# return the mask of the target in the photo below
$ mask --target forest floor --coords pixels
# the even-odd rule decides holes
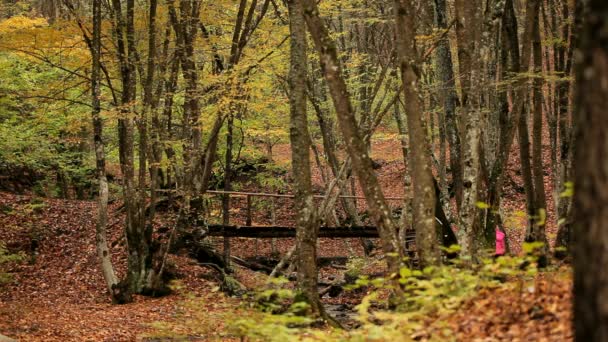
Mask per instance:
[[[0,287],[0,333],[24,341],[117,341],[152,340],[145,337],[159,328],[157,322],[174,323],[178,327],[180,321],[199,312],[211,313],[220,310],[229,310],[238,306],[238,300],[224,296],[218,289],[218,276],[215,270],[202,266],[184,255],[173,255],[169,257],[180,285],[173,294],[159,298],[137,297],[134,303],[123,305],[110,305],[97,263],[95,247],[95,202],[41,198],[0,192],[0,241],[4,241],[10,251],[25,251],[25,258],[20,262],[8,264],[13,280]],[[455,341],[550,341],[571,340],[571,275],[567,266],[539,274],[532,285],[509,287],[481,291],[448,317],[429,316],[429,320],[442,319],[451,330]],[[382,185],[390,196],[402,195],[400,150],[394,138],[388,137],[373,143],[374,159],[382,165],[378,171]],[[507,181],[505,196],[505,209],[514,220],[509,221],[508,231],[513,253],[519,253],[523,233],[521,213],[524,206],[524,198],[517,185],[521,183],[514,164],[509,166],[511,182]],[[110,234],[111,252],[120,275],[125,270],[124,239],[120,229],[123,218],[117,202],[111,205]],[[352,248],[357,255],[363,255],[356,239],[320,239],[319,256],[348,256]],[[264,255],[269,256],[271,252],[270,242],[232,238],[232,253],[242,258]],[[246,286],[253,287],[263,283],[266,276],[240,267],[235,277]],[[194,338],[190,340],[225,339],[222,325],[215,322],[207,330],[206,338]],[[285,253],[293,243],[292,238],[277,241],[278,252]],[[288,146],[279,146],[275,154],[279,163],[288,158]],[[320,278],[331,280],[335,272],[325,267],[320,273]],[[354,300],[346,294],[325,302],[336,303]],[[193,297],[203,298],[196,309],[185,304]],[[287,203],[279,209],[279,215],[290,216],[290,207]],[[551,241],[555,235],[555,224],[548,223],[547,231]],[[268,215],[259,212],[253,220],[267,223]],[[315,173],[315,182],[320,189],[320,176],[318,168]],[[548,199],[552,190],[547,180]],[[241,210],[236,210],[235,216],[242,215]],[[550,204],[549,217],[553,214]]]

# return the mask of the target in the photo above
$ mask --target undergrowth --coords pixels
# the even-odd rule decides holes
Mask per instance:
[[[398,274],[390,275],[398,278],[403,294],[398,306],[389,308],[389,294],[394,292],[392,279],[361,276],[348,289],[367,288],[367,293],[356,308],[355,328],[348,330],[335,329],[302,315],[306,310],[306,304],[297,301],[297,293],[288,287],[288,281],[283,279],[272,279],[263,289],[259,289],[243,300],[229,298],[218,292],[202,297],[187,299],[183,304],[184,317],[180,317],[174,322],[156,322],[148,337],[187,339],[195,338],[212,339],[234,338],[250,341],[404,341],[419,339],[450,341],[451,332],[444,319],[454,312],[466,301],[472,298],[483,289],[496,289],[502,287],[522,288],[533,282],[538,271],[533,253],[525,257],[514,257],[486,258],[472,267],[465,267],[464,263],[458,260],[440,267],[430,267],[420,270],[403,267]],[[531,245],[526,248],[531,251],[537,247]]]

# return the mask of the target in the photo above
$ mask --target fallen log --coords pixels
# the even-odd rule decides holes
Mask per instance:
[[[260,271],[269,274],[274,270],[270,267],[261,263],[255,261],[249,260],[245,260],[241,258],[234,256],[230,256],[232,262],[240,266],[248,268],[254,271]]]

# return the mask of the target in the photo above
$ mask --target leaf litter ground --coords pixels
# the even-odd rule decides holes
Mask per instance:
[[[25,251],[24,261],[3,266],[13,274],[13,280],[0,288],[0,333],[25,341],[126,341],[141,340],[153,322],[174,322],[187,313],[182,304],[190,296],[206,296],[200,311],[226,310],[229,306],[218,306],[216,301],[233,301],[217,293],[217,275],[215,271],[201,266],[185,256],[171,256],[181,289],[168,296],[160,298],[137,297],[133,304],[110,305],[96,259],[94,226],[96,206],[94,202],[52,199],[35,199],[31,196],[0,193],[0,241],[4,241],[10,251]],[[482,291],[449,317],[443,317],[458,341],[555,341],[571,339],[571,277],[568,267],[556,271],[540,275],[533,284]],[[381,166],[377,171],[387,196],[399,196],[403,194],[401,179],[404,168],[400,160],[400,150],[394,138],[374,142],[374,157]],[[516,215],[524,206],[517,154],[514,150],[509,167],[509,179],[505,187],[505,212],[514,214],[508,231],[513,253],[518,253],[524,232],[521,218]],[[119,274],[124,274],[126,261],[121,224],[124,218],[119,209],[119,203],[111,205],[110,239],[113,258]],[[356,239],[338,240],[320,239],[319,256],[347,256],[352,248],[359,256],[363,253]],[[271,254],[271,246],[268,240],[255,241],[232,238],[233,253],[242,258]],[[263,275],[240,268],[236,277],[248,287],[264,283]],[[552,241],[556,231],[552,201],[548,201],[548,235]],[[361,298],[348,294],[325,301],[334,304],[354,304]],[[287,224],[294,211],[288,203],[278,208],[278,216]],[[276,153],[278,162],[285,162],[289,155],[289,146],[279,146]],[[337,276],[338,270],[325,268],[320,271],[320,278],[330,281]],[[292,238],[277,241],[277,250],[284,254],[293,244]],[[268,213],[257,213],[254,221],[268,223]],[[322,189],[321,173],[316,169],[314,173],[316,187]],[[553,190],[549,175],[545,175],[548,199]],[[244,208],[236,210],[235,217],[243,217]],[[429,332],[421,331],[418,338],[424,340]],[[433,330],[433,318],[429,317],[428,329]],[[220,339],[223,327],[214,327]]]

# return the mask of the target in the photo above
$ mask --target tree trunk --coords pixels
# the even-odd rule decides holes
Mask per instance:
[[[416,16],[413,4],[408,0],[394,0],[394,9],[396,24],[396,42],[402,81],[404,85],[404,98],[406,105],[407,119],[411,152],[410,165],[414,195],[412,204],[413,208],[414,227],[416,231],[416,244],[422,266],[441,264],[438,240],[435,228],[435,192],[431,170],[430,160],[428,155],[429,151],[420,98],[418,76],[415,70],[416,66],[413,61],[418,59],[416,52],[414,19]]]
[[[101,26],[102,22],[101,7],[101,0],[93,0],[93,26],[92,53],[92,73],[91,77],[92,85],[92,117],[94,136],[94,142],[96,161],[96,168],[99,185],[98,210],[98,219],[96,225],[96,245],[98,257],[100,261],[102,273],[108,289],[114,303],[118,300],[119,294],[114,292],[118,280],[115,274],[107,241],[108,205],[109,192],[105,166],[105,158],[103,136],[103,122],[100,116],[101,108],[101,87],[100,76],[101,64],[100,60],[101,56]]]
[[[199,4],[195,4],[188,0],[181,0],[179,17],[173,3],[169,5],[170,20],[174,30],[179,53],[182,72],[185,84],[183,109],[185,125],[184,131],[187,142],[184,148],[184,189],[186,193],[187,202],[194,193],[198,193],[202,188],[202,176],[203,170],[200,161],[200,157],[203,153],[201,146],[202,140],[199,120],[200,114],[200,107],[198,83],[198,70],[194,53],[194,44],[197,34],[198,21],[197,23]],[[190,203],[185,203],[188,208]]]
[[[568,182],[572,181],[573,157],[575,145],[573,140],[574,124],[568,125],[568,121],[574,121],[569,103],[572,86],[572,82],[561,82],[558,88],[559,92],[558,120],[560,141],[559,178],[557,187],[560,194],[568,191]],[[558,223],[560,223],[555,243],[556,251],[555,256],[561,258],[566,257],[569,253],[571,231],[572,207],[572,200],[571,196],[560,196],[558,200],[557,209]],[[577,49],[580,41],[579,35],[581,31],[582,25],[583,3],[579,0],[574,1],[573,14],[571,20],[573,24],[570,30],[569,46],[566,58],[565,75],[572,75],[573,51]]]
[[[530,242],[532,226],[534,225],[534,218],[537,213],[536,211],[534,185],[532,178],[532,172],[530,158],[530,146],[527,113],[527,109],[524,109],[524,112],[519,116],[518,125],[519,154],[520,160],[520,169],[523,181],[526,201],[527,226],[526,229],[526,241]]]
[[[479,2],[472,0],[467,0],[463,4],[462,0],[456,0],[456,11],[458,20],[457,31],[462,100],[462,108],[464,120],[465,136],[463,144],[463,177],[462,200],[459,211],[458,239],[461,247],[461,256],[466,260],[470,260],[475,257],[478,224],[477,215],[478,211],[477,203],[480,162],[480,141],[481,119],[479,98],[480,94],[476,89],[470,88],[470,84],[477,84],[480,80],[480,67],[473,67],[472,60],[479,61],[480,55],[480,16],[478,10]]]
[[[38,0],[36,3],[36,8],[39,13],[44,17],[48,19],[51,24],[55,22],[59,17],[61,13],[61,0]]]
[[[482,247],[491,249],[495,247],[496,228],[498,228],[505,233],[500,215],[502,184],[502,179],[504,171],[503,162],[511,146],[510,136],[514,124],[511,118],[513,114],[509,109],[508,88],[498,86],[497,89],[495,110],[497,111],[497,139],[496,154],[492,162],[482,163],[482,169],[486,182],[486,193],[483,199],[490,207],[484,210],[482,218],[485,222],[483,234]],[[497,61],[496,70],[497,82],[507,81],[512,76],[508,74],[518,67],[519,59],[519,52],[517,34],[517,24],[511,0],[507,0],[500,21],[500,32],[497,44]]]
[[[576,140],[578,146],[585,146],[575,150],[575,183],[574,204],[575,210],[574,233],[574,318],[575,340],[581,342],[608,341],[608,275],[606,268],[608,264],[608,230],[606,226],[608,221],[608,114],[606,107],[608,96],[608,2],[601,0],[591,0],[586,2],[588,7],[585,13],[580,64],[577,71],[576,128]]]
[[[456,87],[453,66],[452,57],[449,44],[449,39],[446,37],[439,42],[436,51],[436,57],[438,68],[438,76],[442,84],[441,91],[441,95],[443,102],[445,125],[445,129],[448,138],[450,155],[450,166],[454,191],[458,208],[462,200],[462,169],[460,136],[456,119],[456,108],[458,99],[456,92]],[[445,0],[435,0],[435,23],[438,29],[447,29],[447,12]]]
[[[441,118],[440,128],[441,140],[441,161],[440,180],[439,182],[445,207],[450,208],[448,203],[450,199],[445,172],[445,146],[446,135],[449,145],[450,167],[452,178],[452,182],[458,210],[462,201],[462,173],[461,146],[460,135],[456,118],[456,108],[458,100],[454,75],[452,57],[449,44],[449,40],[446,36],[438,43],[435,56],[438,69],[438,77],[442,85],[441,86],[440,96],[443,102],[443,108],[444,112]],[[435,0],[435,24],[438,29],[448,29],[447,24],[447,12],[445,0]],[[449,212],[446,215],[451,216]]]
[[[543,81],[540,77],[542,76],[542,54],[540,28],[540,21],[537,7],[533,31],[533,47],[534,71],[536,75],[533,81],[533,108],[532,157],[532,168],[534,187],[534,197],[536,219],[532,226],[531,241],[540,242],[544,244],[540,251],[536,254],[541,258],[541,264],[546,264],[546,259],[548,252],[548,244],[545,232],[546,218],[546,199],[544,183],[544,173],[542,149],[542,123]]]
[[[414,228],[413,225],[413,216],[412,199],[413,195],[412,191],[411,172],[409,168],[411,167],[410,156],[408,142],[408,137],[406,125],[406,119],[404,113],[399,108],[399,100],[394,106],[394,115],[399,134],[404,167],[405,167],[403,180],[404,196],[404,200],[402,206],[402,210],[399,225],[399,236],[401,245],[405,248],[406,244],[406,232]]]
[[[230,114],[227,124],[226,147],[225,159],[224,178],[224,191],[228,192],[232,190],[232,160],[233,138],[233,122],[234,118]],[[223,222],[224,227],[230,225],[230,197],[228,194],[224,194],[222,200]],[[224,261],[228,270],[230,270],[230,237],[223,237]]]
[[[312,191],[310,156],[311,143],[308,128],[306,109],[306,73],[307,65],[305,24],[302,9],[295,0],[289,0],[288,5],[290,24],[290,32],[291,44],[289,82],[290,112],[290,137],[292,152],[292,166],[295,185],[294,189],[295,195],[294,203],[297,209],[296,230],[297,258],[297,269],[299,290],[304,299],[310,306],[310,313],[314,316],[320,316],[323,311],[317,288],[316,247],[319,224]]]
[[[526,197],[526,203],[528,219],[525,242],[543,242],[544,238],[544,223],[539,220],[540,216],[545,213],[542,203],[537,202],[540,200],[545,200],[542,170],[539,170],[533,175],[533,162],[541,165],[534,165],[542,168],[542,150],[536,151],[536,155],[530,155],[530,146],[527,116],[523,114],[529,111],[533,113],[533,127],[535,135],[532,140],[536,140],[536,144],[533,148],[542,148],[542,116],[542,107],[537,108],[537,101],[539,106],[541,105],[542,96],[533,88],[533,101],[530,102],[529,109],[520,115],[518,124],[521,170]],[[540,45],[539,20],[538,16],[540,3],[539,1],[531,1],[527,7],[527,11],[532,11],[530,18],[533,23],[527,23],[532,25],[532,46],[534,61],[534,71],[537,71],[537,63],[536,58],[541,58],[539,53]],[[536,78],[532,83],[535,86],[539,85]],[[538,189],[539,182],[542,189]],[[523,50],[524,54],[530,52]],[[545,250],[541,255],[546,255]],[[538,193],[542,190],[542,195]],[[543,264],[545,259],[543,256]]]
[[[145,198],[142,194],[138,197],[135,181],[134,152],[134,141],[135,137],[133,119],[131,118],[133,102],[136,98],[136,76],[135,72],[136,54],[135,25],[134,21],[135,5],[134,0],[126,0],[126,17],[123,15],[121,1],[113,0],[114,19],[122,86],[121,106],[121,117],[119,121],[119,156],[123,181],[123,195],[126,211],[126,234],[128,253],[126,286],[131,293],[138,293],[145,294],[154,292],[154,282],[157,278],[153,266],[152,233],[152,225],[146,225],[144,210],[144,202]]]

